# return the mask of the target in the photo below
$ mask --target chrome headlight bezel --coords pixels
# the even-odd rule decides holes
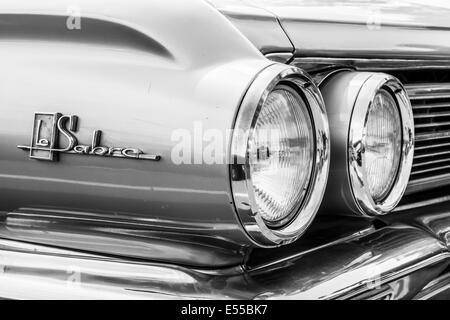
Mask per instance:
[[[233,200],[239,220],[250,239],[260,247],[271,247],[292,242],[299,238],[306,230],[313,220],[322,200],[328,176],[329,166],[329,133],[328,122],[322,97],[318,89],[308,75],[300,69],[280,64],[273,64],[260,72],[256,77],[246,93],[237,114],[230,146],[230,177]],[[254,117],[262,107],[270,92],[279,84],[287,84],[301,95],[308,109],[313,127],[314,139],[314,150],[312,170],[308,187],[302,201],[299,205],[298,212],[290,221],[279,228],[270,228],[258,212],[253,190],[249,165],[247,159],[247,136],[238,133],[248,132],[251,128]]]
[[[405,89],[398,79],[390,75],[379,73],[373,73],[363,82],[355,101],[350,121],[348,137],[348,173],[352,191],[355,201],[362,214],[367,215],[383,215],[388,213],[394,209],[401,199],[404,193],[408,183],[412,165],[414,146],[414,123],[411,105]],[[391,94],[395,101],[401,118],[402,138],[401,157],[396,177],[389,192],[383,199],[376,201],[371,196],[367,187],[367,181],[363,163],[364,143],[363,141],[368,111],[376,95],[381,89],[385,89]]]

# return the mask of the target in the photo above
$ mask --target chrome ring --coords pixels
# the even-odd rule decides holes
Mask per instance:
[[[244,97],[236,117],[230,148],[230,177],[232,194],[238,218],[251,241],[260,247],[271,247],[292,242],[299,238],[305,231],[313,220],[322,200],[328,176],[329,166],[329,128],[322,96],[310,77],[300,69],[282,64],[273,64],[261,71],[254,80]],[[255,114],[263,105],[270,92],[280,83],[287,83],[298,90],[309,110],[315,139],[315,153],[309,185],[297,214],[285,225],[276,229],[268,227],[258,212],[253,190],[251,177],[247,154],[248,137],[244,134],[250,131]]]
[[[348,136],[348,151],[347,155],[348,167],[348,172],[354,198],[360,212],[364,215],[382,215],[388,213],[394,209],[401,199],[407,186],[412,166],[414,146],[414,123],[411,105],[405,89],[398,79],[390,75],[379,73],[372,73],[363,82],[356,98],[351,117]],[[376,95],[381,88],[387,88],[392,95],[397,104],[402,123],[402,153],[396,179],[393,184],[389,193],[385,198],[379,201],[374,201],[366,187],[367,183],[365,171],[361,160],[364,153],[364,130],[367,118],[367,113],[370,106]]]

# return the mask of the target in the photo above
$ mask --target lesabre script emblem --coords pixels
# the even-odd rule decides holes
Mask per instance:
[[[91,144],[87,145],[78,144],[77,139],[74,134],[77,130],[78,117],[74,115],[66,116],[59,113],[35,113],[31,145],[27,146],[18,145],[18,149],[29,150],[30,154],[30,158],[53,161],[57,159],[57,153],[65,153],[87,155],[110,157],[115,157],[158,161],[162,158],[158,155],[152,155],[146,154],[141,150],[136,148],[122,147],[109,147],[101,145],[101,141],[102,131],[96,129],[93,133]],[[63,148],[58,145],[60,134],[64,137],[67,142]]]

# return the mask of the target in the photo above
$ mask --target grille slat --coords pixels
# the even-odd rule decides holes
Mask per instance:
[[[413,111],[419,111],[419,112],[423,110],[429,110],[433,111],[434,110],[438,111],[444,109],[450,109],[450,103],[446,103],[445,102],[441,103],[430,103],[426,105],[412,105]]]
[[[444,184],[450,184],[450,83],[426,83],[405,86],[411,101],[414,116],[416,136],[415,143],[415,152],[411,174],[407,192],[413,192],[438,186]]]
[[[417,154],[418,151],[427,150],[427,151],[434,148],[438,148],[445,147],[450,149],[450,142],[446,142],[440,143],[440,140],[436,139],[437,140],[430,140],[429,139],[430,143],[429,145],[416,145],[415,150]]]
[[[446,163],[450,164],[450,157],[448,157],[444,159],[439,159],[431,160],[426,162],[420,163],[415,163],[413,164],[413,168],[417,170],[415,170],[411,171],[411,174],[415,174],[419,171],[424,169],[421,169],[421,168],[429,166],[433,166],[437,168],[440,164],[441,166],[443,162],[445,165]]]
[[[414,157],[415,159],[419,159],[421,160],[429,158],[433,158],[437,156],[448,155],[450,155],[450,150],[443,150],[441,151],[429,152],[422,154],[421,154],[417,152],[416,153]]]
[[[446,165],[438,167],[434,167],[418,170],[412,172],[411,176],[413,177],[417,175],[418,175],[435,171],[444,170],[449,169],[450,168],[450,164],[449,164],[447,165]]]
[[[450,126],[450,121],[447,121],[443,122],[434,122],[423,124],[415,124],[415,129],[419,129],[430,128],[444,126]]]
[[[431,95],[424,95],[426,94],[414,96],[410,97],[411,100],[416,100],[423,99],[425,96],[426,98],[427,99],[442,99],[440,98],[446,99],[450,99],[450,92],[448,93],[442,93]]]
[[[436,132],[428,133],[416,133],[415,137],[415,141],[418,142],[429,141],[433,141],[437,139],[439,139],[450,138],[450,131],[434,131]]]
[[[423,167],[429,165],[440,164],[444,162],[449,162],[450,165],[450,157],[447,157],[443,159],[434,159],[424,162],[418,162],[414,161],[413,166],[413,168]],[[415,173],[413,169],[412,173]]]
[[[435,118],[446,117],[450,117],[450,111],[445,111],[441,112],[434,112],[419,114],[414,114],[414,119],[424,119]]]
[[[428,99],[450,99],[450,86],[447,84],[434,84],[424,83],[426,84],[421,84],[407,85],[406,87],[409,96],[411,100]]]

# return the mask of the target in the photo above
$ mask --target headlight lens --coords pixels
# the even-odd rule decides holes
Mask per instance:
[[[369,191],[372,197],[375,201],[379,201],[385,198],[390,191],[395,180],[399,166],[401,157],[402,139],[402,126],[399,111],[396,103],[392,95],[386,89],[382,89],[376,94],[368,111],[364,135],[364,154],[363,165],[366,173],[366,177]]]
[[[314,139],[311,122],[307,107],[300,95],[288,86],[277,86],[268,96],[256,118],[255,125],[249,140],[249,159],[250,169],[257,207],[262,217],[269,226],[277,227],[287,222],[290,217],[295,214],[304,196],[311,174],[313,159],[313,144]]]

